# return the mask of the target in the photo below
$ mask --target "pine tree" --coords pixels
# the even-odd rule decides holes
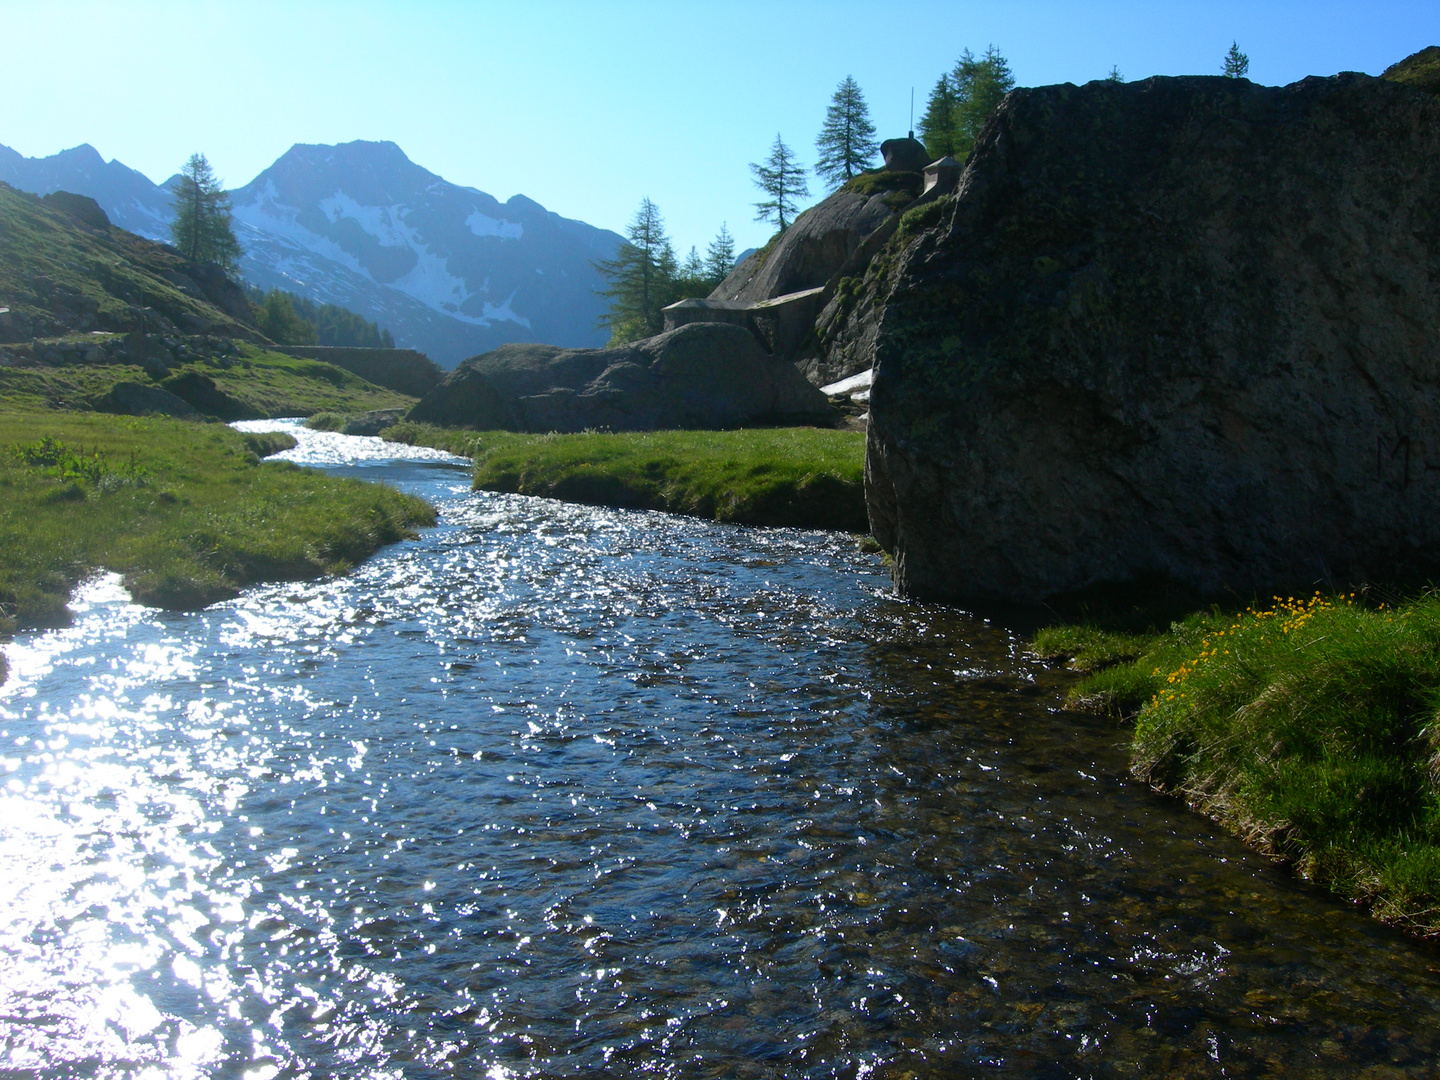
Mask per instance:
[[[757,210],[756,221],[775,221],[778,225],[779,231],[783,232],[795,215],[796,199],[810,196],[804,170],[778,133],[765,164],[750,163],[755,185],[770,197],[766,200],[755,204]]]
[[[705,259],[707,279],[712,282],[712,289],[724,281],[734,267],[735,257],[734,242],[726,223],[722,223],[721,229],[708,248]]]
[[[171,232],[175,245],[191,263],[215,262],[228,273],[235,273],[242,251],[235,236],[231,219],[229,197],[203,154],[193,154],[183,168],[173,194],[174,219],[171,224]]]
[[[1124,82],[1123,78],[1119,70],[1117,65],[1112,65],[1112,69],[1106,78],[1106,81],[1115,82]]]
[[[878,151],[878,145],[875,141],[875,129],[869,118],[868,108],[858,85],[848,74],[834,92],[821,132],[816,141],[817,157],[815,172],[827,181],[832,188],[839,186],[869,165]]]
[[[947,155],[956,156],[955,136],[957,100],[948,74],[942,74],[929,97],[925,113],[921,118],[919,125],[921,140],[933,160]]]
[[[273,288],[264,298],[257,313],[256,324],[265,336],[280,345],[315,345],[318,340],[317,328],[297,311],[292,294]]]
[[[1248,74],[1249,66],[1249,60],[1248,55],[1239,51],[1237,42],[1232,41],[1232,45],[1225,57],[1222,66],[1222,72],[1226,77],[1235,78],[1242,78]]]
[[[611,330],[610,344],[615,345],[659,333],[663,328],[663,308],[670,300],[676,275],[675,256],[669,239],[665,236],[663,220],[657,206],[645,197],[626,231],[627,241],[612,260],[597,260],[593,265],[608,283],[602,294],[611,300],[610,309],[601,317],[600,325]]]
[[[992,44],[978,60],[966,48],[950,76],[956,99],[953,157],[960,159],[969,154],[985,123],[1004,97],[1016,84],[1007,62]]]

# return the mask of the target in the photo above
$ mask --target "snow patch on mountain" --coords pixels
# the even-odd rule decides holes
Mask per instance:
[[[374,237],[383,247],[407,247],[416,248],[420,246],[413,231],[404,225],[403,218],[408,208],[401,204],[387,206],[365,205],[359,203],[342,191],[337,191],[333,196],[320,201],[319,208],[331,222],[338,222],[345,218],[356,220],[365,232]]]
[[[494,236],[503,239],[518,240],[523,237],[523,227],[521,223],[502,220],[490,217],[475,209],[465,220],[466,225],[474,235],[479,237]]]

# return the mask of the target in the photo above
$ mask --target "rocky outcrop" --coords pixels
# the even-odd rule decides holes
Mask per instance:
[[[418,398],[438,386],[447,372],[422,353],[409,349],[330,346],[280,346],[277,350],[294,356],[324,361],[347,370],[376,385]]]
[[[903,593],[966,602],[994,599],[1034,601],[1106,584],[1165,579],[1208,593],[1248,597],[1254,592],[1433,574],[1440,565],[1440,100],[1394,82],[1348,74],[1272,88],[1216,76],[1015,90],[985,127],[954,196],[922,208],[935,219],[878,259],[846,319],[845,341],[871,349],[875,362],[867,453],[867,501],[875,535],[893,555],[895,581]]]
[[[108,230],[111,224],[108,217],[94,198],[65,191],[53,191],[43,196],[42,201],[48,206],[66,213],[82,224],[97,230]]]
[[[752,332],[742,326],[706,322],[686,325],[660,335],[617,348],[571,350],[545,345],[512,344],[464,362],[416,405],[409,415],[410,420],[482,430],[574,432],[592,428],[627,431],[673,428],[719,429],[779,421],[830,421],[829,403],[790,363],[769,357]]]
[[[93,400],[92,405],[98,411],[126,415],[160,415],[183,419],[200,419],[199,414],[188,402],[162,388],[129,381],[123,381],[116,384],[105,394]]]
[[[825,285],[853,257],[865,239],[896,215],[883,195],[866,195],[843,189],[802,214],[768,246],[745,260],[710,294],[713,300],[757,302]]]
[[[228,394],[217,385],[213,379],[196,371],[187,371],[167,379],[162,385],[164,390],[185,401],[197,411],[211,417],[228,422],[259,418],[263,415],[252,406]]]

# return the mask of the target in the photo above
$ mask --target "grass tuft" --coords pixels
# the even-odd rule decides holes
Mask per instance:
[[[1134,718],[1132,770],[1139,779],[1181,796],[1262,850],[1292,862],[1300,873],[1357,902],[1369,903],[1377,917],[1428,937],[1440,936],[1440,594],[1430,593],[1398,606],[1367,607],[1353,597],[1316,594],[1308,599],[1287,597],[1231,615],[1216,610],[1192,616],[1151,637],[1108,634],[1091,628],[1054,628],[1037,635],[1036,651],[1053,656],[1089,656],[1100,661],[1072,692],[1072,704],[1104,706]]]
[[[589,504],[659,510],[743,524],[821,528],[863,532],[868,528],[863,491],[864,437],[861,433],[811,428],[746,429],[731,431],[669,431],[626,433],[531,434],[461,432],[402,423],[386,430],[385,438],[432,446],[474,458],[476,488],[556,498]]]

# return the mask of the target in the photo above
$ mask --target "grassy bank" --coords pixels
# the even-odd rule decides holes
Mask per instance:
[[[409,407],[416,400],[374,385],[334,365],[271,352],[249,343],[237,343],[234,357],[223,357],[224,364],[198,360],[172,366],[169,376],[154,380],[138,366],[125,364],[21,365],[0,367],[0,403],[31,408],[84,409],[120,381],[175,388],[189,377],[209,380],[221,396],[214,399],[224,419],[305,416],[328,410],[350,412]],[[217,411],[206,406],[202,411]]]
[[[864,532],[867,527],[863,490],[864,435],[855,432],[802,428],[547,435],[457,431],[405,423],[386,430],[385,438],[447,450],[474,458],[476,488],[543,496],[590,504],[669,511],[734,523],[823,528]]]
[[[1306,599],[1278,599],[1270,606],[1229,614],[1217,611],[1189,616],[1160,634],[1132,635],[1078,627],[1051,628],[1036,635],[1035,648],[1045,656],[1069,656],[1087,675],[1071,693],[1074,705],[1108,709],[1133,720],[1132,769],[1137,777],[1183,798],[1260,849],[1291,862],[1301,874],[1356,902],[1368,904],[1379,918],[1424,936],[1440,937],[1440,595],[1430,594],[1396,607],[1364,605],[1352,597],[1317,596]]]
[[[120,572],[137,600],[166,607],[193,608],[229,596],[253,581],[299,579],[341,571],[435,517],[424,502],[381,486],[332,477],[259,457],[288,444],[288,436],[244,435],[222,425],[8,407],[0,415],[0,631],[64,622],[67,596],[79,581],[101,568]]]

